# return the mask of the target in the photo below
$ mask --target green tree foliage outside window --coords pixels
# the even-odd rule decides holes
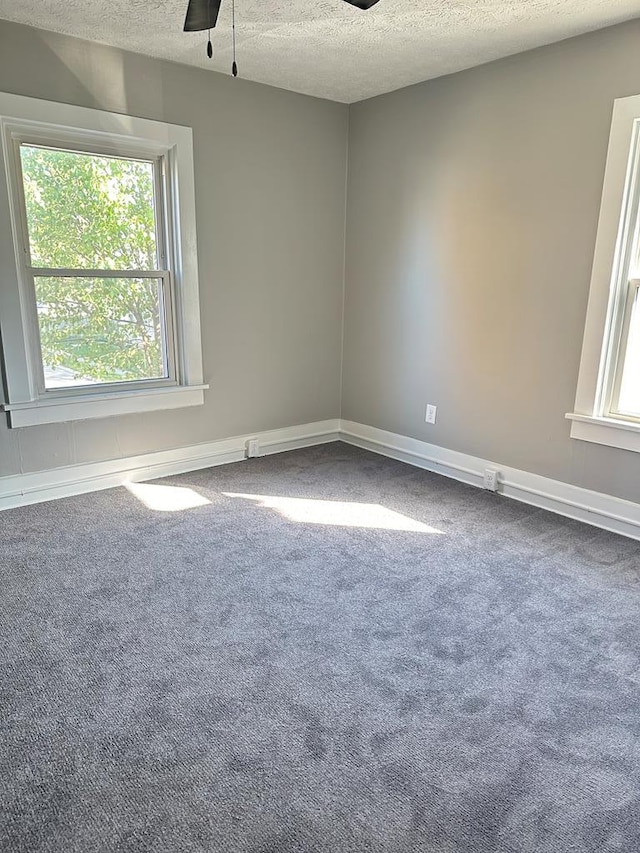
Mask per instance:
[[[34,276],[42,356],[45,369],[65,368],[80,384],[116,382],[157,378],[165,376],[162,311],[162,279],[143,277],[105,277],[51,274],[50,269],[142,271],[158,269],[154,196],[154,166],[151,162],[55,149],[23,144],[20,149],[32,267],[43,270]],[[55,378],[46,387],[56,387]]]

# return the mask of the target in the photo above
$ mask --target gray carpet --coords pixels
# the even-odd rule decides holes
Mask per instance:
[[[124,488],[0,513],[2,604],[0,615],[0,849],[5,853],[195,853],[508,853],[640,851],[640,548],[639,544],[339,443],[161,480],[164,486],[190,488],[211,503],[177,512],[155,512]],[[313,523],[313,512],[335,506],[229,497],[225,493],[375,504],[441,533]],[[386,524],[383,511],[364,508],[362,517]]]

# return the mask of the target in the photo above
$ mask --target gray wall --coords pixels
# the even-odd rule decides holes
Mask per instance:
[[[570,439],[565,413],[573,409],[613,99],[640,92],[640,22],[636,21],[356,104],[350,111],[345,322],[342,417],[635,501],[640,497],[640,455]],[[424,424],[425,402],[438,404],[437,425]]]
[[[0,91],[110,110],[193,127],[205,378],[211,384],[204,407],[13,430],[0,423],[0,476],[81,462],[102,460],[339,416],[341,332],[343,283],[345,186],[348,107],[16,25],[0,22]]]

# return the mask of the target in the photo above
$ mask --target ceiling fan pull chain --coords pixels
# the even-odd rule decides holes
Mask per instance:
[[[208,31],[207,54],[208,58],[211,59],[213,58],[213,48],[211,40],[211,0],[208,0]]]
[[[232,73],[233,77],[238,77],[238,69],[236,59],[236,42],[235,19],[235,0],[232,0],[232,36],[233,52]]]

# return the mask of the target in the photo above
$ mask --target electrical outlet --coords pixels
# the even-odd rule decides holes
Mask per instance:
[[[496,469],[488,468],[484,470],[483,483],[483,488],[497,493],[499,484],[499,478],[500,472]]]
[[[437,409],[437,405],[427,404],[425,414],[425,421],[431,424],[435,424],[436,420]]]
[[[246,442],[246,454],[247,458],[251,458],[256,457],[260,455],[259,443],[259,439],[251,439]]]

